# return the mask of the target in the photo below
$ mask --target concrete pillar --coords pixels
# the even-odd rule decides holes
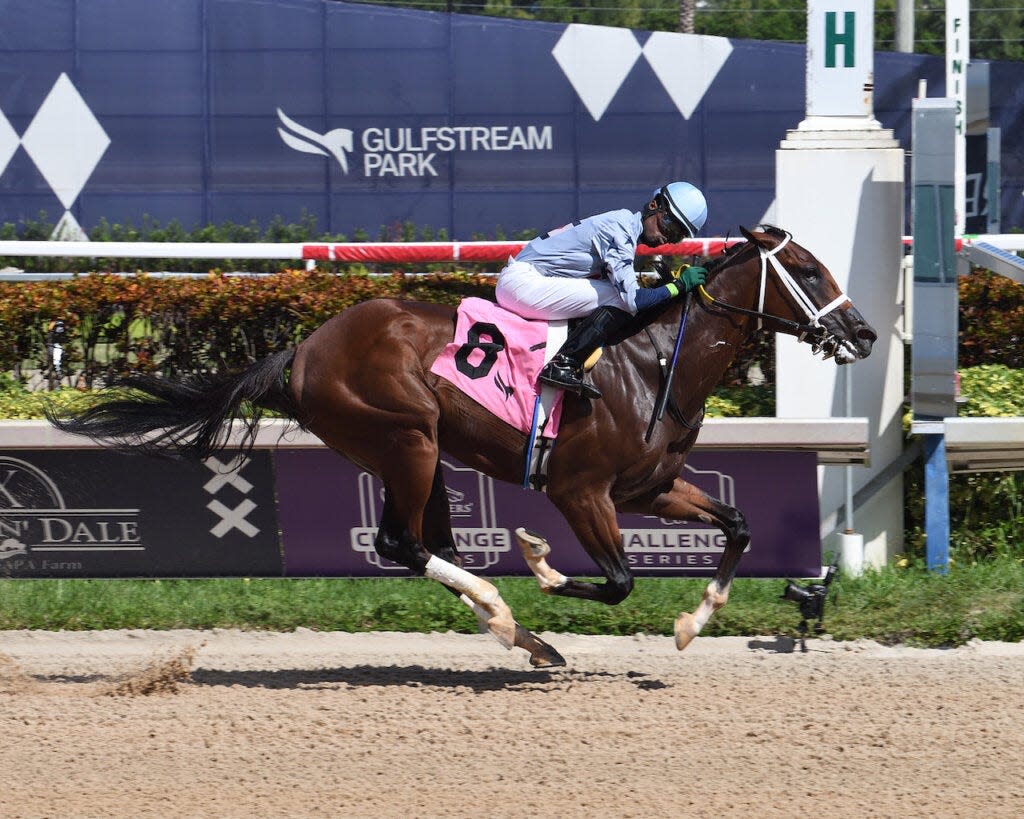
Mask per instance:
[[[873,4],[867,0],[810,0],[808,7],[808,82],[807,117],[787,135],[776,154],[775,222],[820,259],[880,336],[869,359],[839,368],[832,360],[811,359],[810,348],[783,334],[777,337],[777,417],[825,417],[845,415],[844,378],[851,378],[851,414],[870,419],[871,467],[851,470],[854,493],[901,454],[903,445],[901,409],[904,396],[900,297],[904,188],[904,152],[891,133],[873,118]],[[853,528],[864,536],[864,566],[880,566],[903,548],[902,479],[898,476],[853,514]],[[836,515],[846,496],[846,470],[842,467],[819,467],[819,487],[824,549],[838,554],[845,519]]]

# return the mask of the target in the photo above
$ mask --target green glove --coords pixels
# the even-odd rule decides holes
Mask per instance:
[[[681,288],[682,292],[689,292],[695,289],[696,287],[705,283],[707,272],[705,268],[698,266],[687,266],[680,269],[677,273],[676,280]]]

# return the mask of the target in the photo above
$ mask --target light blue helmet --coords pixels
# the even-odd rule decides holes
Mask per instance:
[[[690,238],[694,238],[704,225],[708,214],[706,199],[698,188],[688,182],[678,181],[667,184],[654,192],[654,198],[660,198],[669,214],[682,225]]]

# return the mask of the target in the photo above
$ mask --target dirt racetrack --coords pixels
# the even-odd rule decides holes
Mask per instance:
[[[569,662],[565,670],[532,671],[522,652],[507,653],[485,635],[323,634],[301,630],[290,634],[216,632],[0,632],[0,817],[639,817],[754,816],[1024,817],[1024,644],[976,643],[954,650],[919,650],[817,640],[803,654],[782,638],[701,638],[679,655],[668,637],[585,637],[544,634]]]

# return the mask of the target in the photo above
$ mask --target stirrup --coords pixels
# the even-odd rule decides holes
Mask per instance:
[[[544,367],[539,375],[539,380],[544,383],[594,400],[602,398],[602,394],[597,387],[583,380],[582,372],[577,373],[575,367],[561,365],[553,360]]]

